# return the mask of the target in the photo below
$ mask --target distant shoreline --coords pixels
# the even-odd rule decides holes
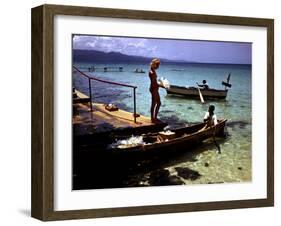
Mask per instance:
[[[152,58],[153,57],[148,57],[129,55],[124,54],[117,52],[108,52],[108,53],[100,51],[93,50],[89,50],[73,49],[72,52],[72,56],[73,62],[78,63],[109,63],[107,62],[113,63],[136,64],[138,63],[149,64]],[[180,60],[172,60],[160,58],[161,62],[165,63],[166,64],[185,64],[183,65],[192,64],[206,64],[211,65],[209,64],[218,65],[237,65],[250,66],[253,64],[231,63],[207,62],[186,61]]]
[[[240,64],[222,63],[210,63],[192,62],[169,62],[161,61],[162,63],[167,64],[187,65],[216,65],[233,66],[237,66],[252,67],[252,64]],[[134,62],[130,61],[131,62],[121,61],[114,61],[116,62],[110,61],[100,61],[94,62],[93,60],[85,61],[81,61],[77,60],[72,62],[74,63],[72,64],[82,64],[80,63],[89,64],[105,64],[103,65],[110,64],[145,64],[149,65],[149,62],[142,62],[138,61]]]

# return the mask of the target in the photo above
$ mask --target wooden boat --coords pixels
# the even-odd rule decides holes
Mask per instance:
[[[170,86],[165,88],[167,94],[180,95],[187,96],[185,97],[200,99],[198,89],[197,87],[181,87],[183,86],[170,85]],[[201,92],[205,100],[206,99],[225,99],[227,95],[228,91],[227,89],[223,90],[213,89],[200,89]]]
[[[231,87],[230,81],[231,73],[229,73],[226,81],[222,81],[222,85],[226,87],[225,88],[224,90],[213,89],[207,88],[209,89],[204,88],[194,87],[186,87],[173,85],[169,85],[169,84],[165,86],[164,83],[162,87],[166,89],[167,94],[181,95],[185,96],[189,98],[201,99],[201,101],[204,99],[223,99],[227,98],[228,88],[232,88]],[[163,84],[163,80],[161,78],[161,80]]]
[[[207,127],[206,129],[206,123],[201,123],[186,127],[173,130],[169,133],[163,137],[163,131],[161,132],[151,133],[142,135],[143,139],[143,143],[139,144],[134,144],[130,146],[125,145],[109,145],[106,151],[116,155],[120,155],[128,157],[137,156],[143,158],[150,156],[160,156],[171,152],[182,151],[187,151],[188,148],[192,148],[199,144],[203,141],[209,138],[213,138],[215,136],[222,136],[224,133],[225,122],[228,120],[224,119],[223,120],[219,120],[217,126]],[[118,137],[124,140],[124,138]]]

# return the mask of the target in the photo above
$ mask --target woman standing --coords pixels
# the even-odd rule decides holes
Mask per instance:
[[[158,59],[153,59],[150,64],[150,66],[149,77],[151,82],[150,85],[150,91],[152,96],[151,107],[151,121],[154,123],[160,122],[157,117],[161,104],[159,92],[158,92],[160,84],[159,85],[157,81],[157,77],[156,70],[159,68],[160,64],[160,60]]]

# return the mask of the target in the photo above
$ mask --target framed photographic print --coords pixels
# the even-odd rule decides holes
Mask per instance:
[[[269,19],[203,15],[54,5],[43,5],[32,9],[32,216],[45,221],[54,220],[123,216],[149,214],[273,206],[274,202],[274,21]]]

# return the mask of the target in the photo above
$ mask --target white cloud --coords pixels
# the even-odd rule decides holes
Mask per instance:
[[[141,38],[125,38],[97,36],[83,36],[75,35],[73,38],[73,45],[74,49],[84,49],[101,51],[106,52],[118,52],[129,55],[150,56],[151,56],[156,53],[155,52],[157,48],[156,46],[151,46],[149,42],[149,40]]]

